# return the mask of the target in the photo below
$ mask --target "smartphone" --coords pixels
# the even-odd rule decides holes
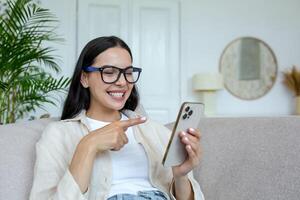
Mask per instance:
[[[200,121],[200,120],[204,115],[204,104],[196,102],[184,102],[181,106],[175,123],[173,128],[172,133],[163,158],[162,163],[165,167],[167,167],[179,165],[185,161],[187,157],[187,152],[185,148],[185,146],[181,141],[179,135],[180,132],[183,131],[187,132],[188,128],[192,128],[197,129],[199,125]]]

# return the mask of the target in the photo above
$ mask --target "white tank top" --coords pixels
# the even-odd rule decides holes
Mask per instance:
[[[144,149],[142,145],[137,142],[134,137],[133,130],[130,126],[126,132],[128,139],[128,143],[122,148],[118,151],[110,151],[111,158],[112,162],[112,183],[110,192],[108,198],[116,194],[128,193],[129,194],[137,194],[138,191],[153,190],[158,190],[152,186],[149,180],[148,171],[149,173],[148,165],[148,161],[147,156]],[[87,118],[92,131],[93,130],[100,128],[110,123],[96,120],[89,118]],[[129,119],[124,115],[122,114],[122,120]]]

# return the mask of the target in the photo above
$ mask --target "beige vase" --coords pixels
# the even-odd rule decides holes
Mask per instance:
[[[296,115],[300,115],[300,96],[296,96],[295,101],[295,106],[296,104],[295,109],[296,107],[295,113]]]

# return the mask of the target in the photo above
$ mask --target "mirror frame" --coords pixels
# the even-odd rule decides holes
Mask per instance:
[[[273,87],[276,81],[278,74],[277,76],[278,70],[278,66],[276,57],[269,45],[260,39],[253,37],[240,37],[232,41],[227,45],[226,46],[222,52],[219,62],[219,72],[223,75],[224,85],[225,89],[234,96],[240,99],[247,100],[254,100],[259,98],[267,94]],[[224,73],[224,68],[227,66],[224,66],[224,56],[228,57],[228,52],[230,53],[229,49],[230,47],[234,47],[234,45],[238,45],[238,42],[242,40],[243,39],[247,39],[256,40],[259,44],[263,46],[269,55],[266,56],[268,56],[272,59],[273,63],[269,62],[273,65],[271,66],[274,71],[274,73],[267,75],[269,74],[264,74],[263,73],[264,77],[257,80],[238,80],[238,78],[232,78],[230,81],[234,83],[235,91],[233,88],[229,83],[228,85],[228,78]],[[255,91],[250,88],[258,85],[262,86],[260,87],[261,91],[259,92]],[[261,84],[262,80],[266,80],[270,81],[270,84],[268,84],[262,85]],[[232,72],[232,77],[237,74],[237,70]],[[233,60],[237,58],[230,57],[231,61],[235,61]],[[244,92],[244,90],[248,90],[248,93]],[[243,91],[243,92],[236,92],[238,91]]]

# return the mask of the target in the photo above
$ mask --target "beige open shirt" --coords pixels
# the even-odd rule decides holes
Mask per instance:
[[[85,111],[84,109],[79,115],[74,118],[51,123],[45,129],[40,140],[36,143],[36,161],[34,171],[34,180],[30,196],[30,200],[43,200],[47,199],[60,200],[106,200],[109,193],[112,180],[112,168],[110,156],[110,150],[97,155],[95,159],[90,184],[86,193],[82,194],[79,187],[75,181],[69,170],[69,165],[72,159],[75,149],[81,138],[89,133],[90,128],[87,122]],[[168,195],[171,199],[175,199],[172,193],[173,177],[171,168],[165,168],[161,163],[166,146],[171,133],[169,129],[149,119],[144,123],[133,127],[134,135],[137,141],[143,145],[149,160],[149,178],[152,185]],[[204,198],[199,185],[190,172],[188,176],[194,192],[194,200],[204,200]],[[134,118],[138,114],[126,109],[123,113],[129,118]]]

